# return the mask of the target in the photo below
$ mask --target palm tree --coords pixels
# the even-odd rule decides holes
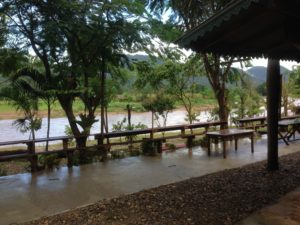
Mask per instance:
[[[52,86],[56,86],[51,84],[50,84],[46,77],[44,73],[40,73],[38,69],[34,68],[32,67],[34,66],[27,66],[19,70],[14,74],[10,77],[13,84],[17,86],[24,92],[34,97],[35,98],[40,99],[46,103],[47,107],[47,133],[46,137],[49,138],[50,134],[51,114],[51,106],[55,100],[55,91],[52,90]],[[48,151],[48,147],[49,145],[47,140],[46,145],[46,151]]]
[[[23,133],[25,133],[29,131],[30,133],[29,139],[35,139],[35,131],[39,130],[41,127],[42,120],[38,116],[37,111],[38,113],[38,98],[25,92],[18,88],[18,86],[12,84],[11,86],[3,88],[0,91],[0,96],[4,99],[10,102],[16,109],[18,111],[22,112],[24,116],[21,118],[16,120],[13,124]]]

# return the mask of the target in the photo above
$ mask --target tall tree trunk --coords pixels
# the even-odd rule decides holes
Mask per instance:
[[[100,92],[101,100],[101,124],[100,131],[101,137],[102,138],[98,139],[98,144],[100,145],[104,144],[104,138],[105,120],[105,98],[106,93],[105,89],[106,71],[106,66],[104,57],[102,58],[101,75],[101,94]],[[105,148],[102,147],[98,149],[102,152],[103,156],[103,160],[105,160],[107,157],[107,152]]]
[[[32,140],[35,140],[35,131],[33,125],[34,123],[32,118],[30,118],[31,123],[31,127],[30,130],[31,128]]]
[[[241,104],[240,108],[241,110],[241,118],[244,118],[245,116],[245,99],[243,95],[240,100],[241,100]]]
[[[84,93],[85,102],[89,102],[88,95],[88,86],[89,84],[88,79],[88,75],[85,71],[84,76],[84,90],[85,88]],[[85,105],[85,114],[87,110],[87,108],[86,103]]]
[[[220,121],[227,122],[227,124],[228,124],[228,120],[229,112],[227,104],[227,100],[226,95],[224,90],[218,90],[217,93],[217,99],[219,107],[219,117]],[[222,125],[221,128],[224,129],[228,127],[228,125],[226,125]]]
[[[126,107],[127,108],[128,118],[128,125],[131,130],[131,107],[128,103]]]
[[[288,96],[284,96],[283,99],[284,112],[284,116],[288,116]]]
[[[100,132],[103,137],[105,126],[105,81],[106,77],[105,72],[105,64],[103,61],[101,76],[101,125]]]
[[[76,118],[73,112],[72,101],[73,101],[72,98],[65,97],[61,96],[58,96],[58,99],[66,115],[71,129],[76,141],[76,145],[79,150],[79,160],[80,164],[83,164],[87,162],[86,155],[84,149],[86,148],[87,136],[82,136],[82,135],[75,121],[76,121]]]
[[[72,100],[70,99],[65,99],[64,97],[58,96],[58,99],[65,113],[69,123],[71,129],[74,136],[80,136],[80,134],[81,134],[75,121],[76,121],[76,118],[73,112],[72,104]]]
[[[224,67],[222,71],[220,57],[217,55],[212,55],[212,59],[206,54],[202,54],[202,57],[206,72],[209,82],[214,92],[216,98],[217,98],[219,109],[219,119],[227,123],[226,125],[222,125],[221,128],[223,129],[228,127],[228,119],[229,113],[228,106],[227,97],[226,90],[227,92],[226,84],[228,76],[231,66],[233,62],[233,58],[232,58],[228,61],[226,66]]]

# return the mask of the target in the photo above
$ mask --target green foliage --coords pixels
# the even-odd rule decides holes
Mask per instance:
[[[126,156],[125,152],[120,150],[115,150],[117,151],[111,151],[110,154],[110,158],[113,159],[121,159],[126,157]]]
[[[71,126],[65,125],[65,130],[64,131],[65,135],[70,136],[72,136],[72,131],[70,127]]]
[[[166,126],[168,114],[171,111],[175,108],[175,99],[170,97],[166,93],[160,92],[161,93],[146,96],[143,101],[142,104],[146,111],[150,111],[153,113],[158,126]],[[160,124],[160,120],[159,122],[160,116],[163,120],[163,124]]]
[[[176,150],[176,145],[172,143],[166,143],[166,147],[170,150],[172,151]]]
[[[70,126],[74,135],[80,135],[79,126],[84,126],[84,132],[88,132],[94,117],[98,106],[106,107],[114,96],[119,93],[123,77],[121,67],[131,68],[127,58],[124,54],[124,50],[130,52],[140,50],[146,47],[150,40],[146,18],[150,18],[145,6],[145,1],[105,1],[100,3],[93,1],[68,1],[62,0],[54,1],[16,1],[12,4],[11,0],[3,0],[0,9],[7,19],[4,24],[12,38],[5,44],[10,47],[16,45],[26,51],[31,48],[40,60],[46,80],[46,87],[41,90],[54,94],[58,99],[70,122]],[[84,111],[82,115],[85,119],[75,122],[74,107],[81,107],[81,105],[73,105],[74,99],[80,99],[84,106],[75,110]]]
[[[58,154],[50,154],[48,155],[42,155],[38,156],[38,161],[40,165],[43,169],[49,169],[51,170],[55,168],[59,168],[60,161],[61,161],[59,157],[58,158]]]
[[[79,114],[79,116],[80,120],[74,121],[79,125],[80,125],[83,130],[83,134],[89,134],[93,124],[97,122],[99,120],[96,120],[94,116],[92,116],[88,117],[88,116],[83,114]]]
[[[142,129],[146,129],[147,127],[147,125],[143,124],[140,122],[137,124],[130,124],[132,125],[126,124],[127,120],[128,119],[124,118],[122,120],[117,122],[117,123],[112,125],[112,131],[115,132],[130,130]]]
[[[293,97],[299,97],[300,95],[300,66],[297,66],[296,68],[295,66],[290,74],[289,79],[287,83],[288,83],[288,89]]]
[[[18,130],[20,130],[20,132],[25,133],[30,132],[32,130],[36,131],[40,129],[41,129],[42,121],[42,119],[40,118],[35,118],[37,117],[30,118],[26,117],[24,118],[20,118],[14,121],[13,124],[13,125],[17,127]]]
[[[0,96],[11,104],[18,111],[22,112],[24,117],[17,120],[13,123],[19,130],[23,133],[30,131],[30,135],[35,140],[35,131],[40,130],[42,121],[38,116],[37,111],[38,113],[38,100],[35,95],[33,95],[29,92],[16,83],[11,83],[11,85],[0,89]]]
[[[126,125],[125,124],[127,120],[128,119],[124,118],[120,121],[116,121],[118,122],[116,124],[112,124],[112,130],[113,132],[117,132],[122,131],[126,129]]]
[[[151,64],[148,62],[142,62],[135,64],[138,72],[138,77],[135,85],[139,88],[150,86],[153,93],[156,93],[161,90],[170,96],[175,99],[175,98],[183,104],[187,112],[187,117],[190,124],[194,121],[195,113],[193,109],[193,105],[192,100],[197,91],[196,78],[202,74],[203,69],[198,56],[196,55],[192,55],[185,60],[185,62],[182,62],[177,59],[169,60],[166,59],[162,64]]]
[[[256,91],[261,95],[264,96],[266,96],[267,92],[266,83],[265,81],[264,83],[262,83],[256,87]]]
[[[202,136],[201,138],[195,139],[193,141],[193,146],[200,146],[206,148],[208,147],[208,139],[206,135]]]
[[[0,166],[0,177],[3,176],[7,176],[8,172],[7,174],[7,169],[1,165]]]
[[[19,69],[26,65],[28,63],[28,59],[24,53],[25,52],[20,51],[17,49],[11,48],[13,49],[5,48],[0,48],[0,74],[4,76],[5,77],[7,77],[14,73]]]
[[[235,114],[236,114],[237,118],[251,117],[256,116],[263,112],[260,108],[263,104],[263,98],[259,95],[254,87],[254,86],[248,78],[248,77],[243,74],[240,75],[241,79],[240,82],[236,88],[232,89],[229,95],[231,109],[233,109]]]

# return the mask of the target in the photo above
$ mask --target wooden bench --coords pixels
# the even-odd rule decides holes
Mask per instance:
[[[95,134],[94,136],[97,141],[97,145],[91,146],[77,146],[69,149],[69,141],[75,138],[78,142],[81,138],[83,145],[88,136],[84,135],[75,137],[73,136],[63,136],[47,138],[41,138],[33,140],[22,140],[16,141],[0,142],[0,146],[23,145],[27,145],[26,150],[8,151],[0,153],[0,162],[7,161],[18,159],[26,159],[30,161],[31,171],[33,172],[38,170],[38,155],[46,155],[63,153],[67,158],[69,167],[73,166],[73,154],[75,150],[83,151],[86,150],[95,149],[107,151],[111,146],[116,145],[126,145],[136,143],[140,143],[147,140],[135,140],[131,139],[125,142],[111,143],[104,144],[103,141],[105,139],[121,137],[132,137],[136,135],[150,135],[150,138],[147,139],[148,143],[150,141],[155,142],[159,146],[168,139],[175,138],[180,138],[187,139],[188,145],[191,145],[196,135],[202,135],[206,133],[210,127],[213,127],[225,125],[227,123],[218,121],[216,122],[211,122],[199,123],[188,125],[179,125],[164,127],[160,127],[153,129],[148,128],[144,129],[127,131],[106,133],[102,135],[100,134]],[[38,152],[37,153],[35,144],[45,142],[52,142],[54,141],[62,141],[62,149],[58,149],[46,151]],[[180,131],[179,135],[177,134],[172,136],[162,137],[155,137],[154,134],[161,132],[167,132],[168,131]],[[190,133],[186,134],[186,130],[192,130],[199,128],[203,128],[204,132],[197,134],[193,133],[189,134]]]

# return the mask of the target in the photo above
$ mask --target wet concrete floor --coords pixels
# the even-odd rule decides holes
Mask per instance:
[[[70,169],[63,167],[58,170],[50,172],[42,172],[34,174],[24,174],[2,177],[0,179],[0,224],[8,224],[16,222],[23,222],[44,216],[52,215],[67,210],[92,203],[105,198],[110,198],[125,194],[133,193],[138,191],[187,179],[192,177],[196,177],[226,169],[234,168],[266,159],[267,156],[266,139],[261,139],[256,141],[254,154],[251,154],[250,139],[240,140],[239,146],[239,150],[235,152],[233,142],[228,148],[227,158],[223,159],[221,149],[213,150],[211,157],[208,157],[206,151],[199,147],[196,147],[190,150],[186,149],[180,149],[173,152],[164,152],[161,156],[151,157],[146,157],[142,156],[91,164]],[[279,144],[280,148],[280,155],[292,153],[299,150],[299,142],[293,142],[290,146],[286,146],[282,143]]]

